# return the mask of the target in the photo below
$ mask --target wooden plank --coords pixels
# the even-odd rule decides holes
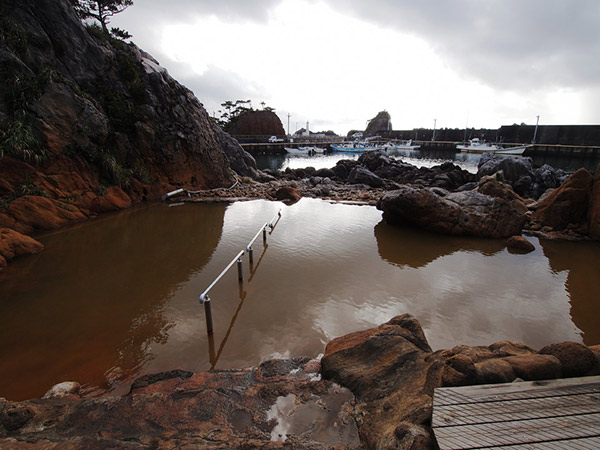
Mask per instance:
[[[440,449],[464,449],[491,448],[500,446],[548,442],[584,438],[600,438],[600,414],[588,414],[588,415],[538,419],[470,425],[466,425],[451,427],[435,428],[435,433]]]
[[[600,376],[588,377],[554,380],[527,382],[517,382],[501,384],[494,384],[448,388],[435,388],[435,395],[437,399],[437,404],[442,405],[454,404],[475,403],[488,400],[489,401],[497,400],[535,398],[539,397],[540,395],[545,396],[547,392],[552,392],[553,396],[564,395],[570,395],[574,393],[591,392],[600,392]]]
[[[440,449],[517,448],[581,448],[599,449],[600,445],[600,377],[584,377],[584,378],[515,383],[449,388],[436,388],[432,424]]]
[[[501,447],[502,450],[513,450],[518,449],[523,450],[524,448],[528,450],[563,450],[567,449],[580,450],[596,450],[600,449],[600,437],[590,437],[592,438],[570,439],[561,440],[557,441],[533,443],[510,445]],[[471,450],[482,450],[487,447],[478,447]]]
[[[576,395],[509,401],[498,401],[487,403],[452,405],[435,405],[436,412],[431,425],[439,427],[492,422],[509,420],[525,420],[535,418],[556,417],[594,413],[600,413],[600,394],[589,393]]]

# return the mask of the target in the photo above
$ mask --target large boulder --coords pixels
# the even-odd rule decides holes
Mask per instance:
[[[588,210],[592,196],[591,192],[593,184],[593,176],[587,169],[581,168],[569,177],[562,185],[540,201],[536,210],[532,215],[531,220],[543,226],[550,227],[555,230],[565,230],[570,226],[587,225],[588,217]]]
[[[388,223],[413,226],[444,234],[457,235],[468,235],[495,238],[505,238],[520,233],[527,220],[527,209],[522,200],[508,186],[488,178],[479,187],[480,191],[468,191],[451,193],[437,188],[420,188],[404,185],[400,189],[386,193],[377,204],[377,208],[383,211],[383,217]]]
[[[243,113],[232,123],[227,127],[227,131],[233,135],[268,136],[274,135],[277,136],[283,136],[286,134],[282,123],[276,113],[266,110],[251,110]]]
[[[359,165],[352,169],[348,176],[347,181],[352,184],[364,184],[375,188],[382,187],[384,184],[383,180],[378,176],[365,167]]]
[[[33,254],[41,251],[44,247],[40,242],[28,236],[8,228],[0,228],[0,268],[5,267],[8,261],[16,257],[23,255]]]
[[[364,133],[364,137],[371,136],[375,136],[392,130],[391,118],[390,114],[386,111],[380,111],[374,118],[370,120]]]
[[[566,173],[561,170],[557,170],[546,164],[538,168],[534,168],[532,159],[528,157],[514,156],[508,157],[489,154],[485,154],[481,157],[478,167],[477,177],[491,176],[501,171],[504,181],[512,186],[515,192],[524,197],[536,199],[540,197],[547,189],[552,189],[558,187],[563,180],[566,179]]]
[[[431,415],[431,407],[435,376],[428,377],[431,362],[426,359],[432,353],[420,325],[411,315],[397,316],[379,327],[354,333],[335,339],[328,344],[321,362],[321,371],[324,377],[347,387],[356,395],[358,403],[354,413],[360,418],[359,431],[366,448],[430,448],[432,441],[429,426]]]
[[[524,176],[533,176],[533,163],[531,158],[527,157],[503,157],[490,154],[484,154],[479,161],[477,175],[479,177],[489,176],[501,171],[504,177],[504,180],[512,184]]]
[[[582,377],[590,374],[597,365],[597,361],[593,351],[584,345],[574,342],[562,342],[548,345],[542,348],[538,353],[542,355],[549,355],[558,359],[562,366],[562,374],[566,377]]]
[[[28,234],[36,231],[57,228],[69,223],[81,221],[87,218],[75,205],[63,201],[55,200],[41,196],[31,195],[26,195],[18,198],[10,203],[6,214],[11,216],[18,222],[19,226],[13,227]]]

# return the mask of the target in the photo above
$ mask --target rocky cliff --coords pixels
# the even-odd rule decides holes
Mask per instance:
[[[283,136],[286,134],[280,119],[274,112],[265,110],[257,111],[252,110],[243,113],[227,128],[230,133],[234,135],[240,135],[257,136],[255,135],[269,136],[273,135],[278,136]]]
[[[227,186],[234,182],[229,160],[236,160],[236,170],[243,175],[255,175],[255,165],[235,141],[215,127],[201,104],[188,89],[178,83],[147,53],[135,46],[105,35],[99,27],[81,24],[67,0],[4,0],[0,5],[0,180],[0,230],[8,228],[26,234],[81,220],[101,212],[127,207],[133,202],[156,198],[177,187],[196,189]],[[4,233],[2,237],[11,236],[11,243],[4,243],[3,248],[15,248],[15,233]],[[11,257],[11,252],[1,252],[0,267]]]
[[[390,114],[386,111],[382,111],[377,114],[374,118],[370,120],[364,133],[364,136],[375,136],[388,131],[392,130],[391,118]]]

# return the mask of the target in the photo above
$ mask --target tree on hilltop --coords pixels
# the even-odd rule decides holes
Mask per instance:
[[[133,0],[70,0],[78,16],[83,19],[96,19],[100,24],[103,30],[107,35],[109,32],[107,27],[111,17],[123,11],[128,7],[133,5]],[[113,28],[113,34],[123,33],[123,31],[117,28]]]

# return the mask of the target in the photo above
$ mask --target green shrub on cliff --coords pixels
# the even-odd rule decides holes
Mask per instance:
[[[44,148],[40,147],[38,142],[33,133],[30,126],[25,121],[25,114],[22,113],[13,120],[9,121],[5,126],[0,126],[0,158],[3,158],[5,155],[28,162],[39,163],[46,157],[46,152]]]
[[[17,55],[22,57],[26,54],[28,45],[27,41],[27,37],[21,26],[19,26],[11,17],[4,16],[3,11],[0,10],[2,17],[0,17],[0,42]]]

